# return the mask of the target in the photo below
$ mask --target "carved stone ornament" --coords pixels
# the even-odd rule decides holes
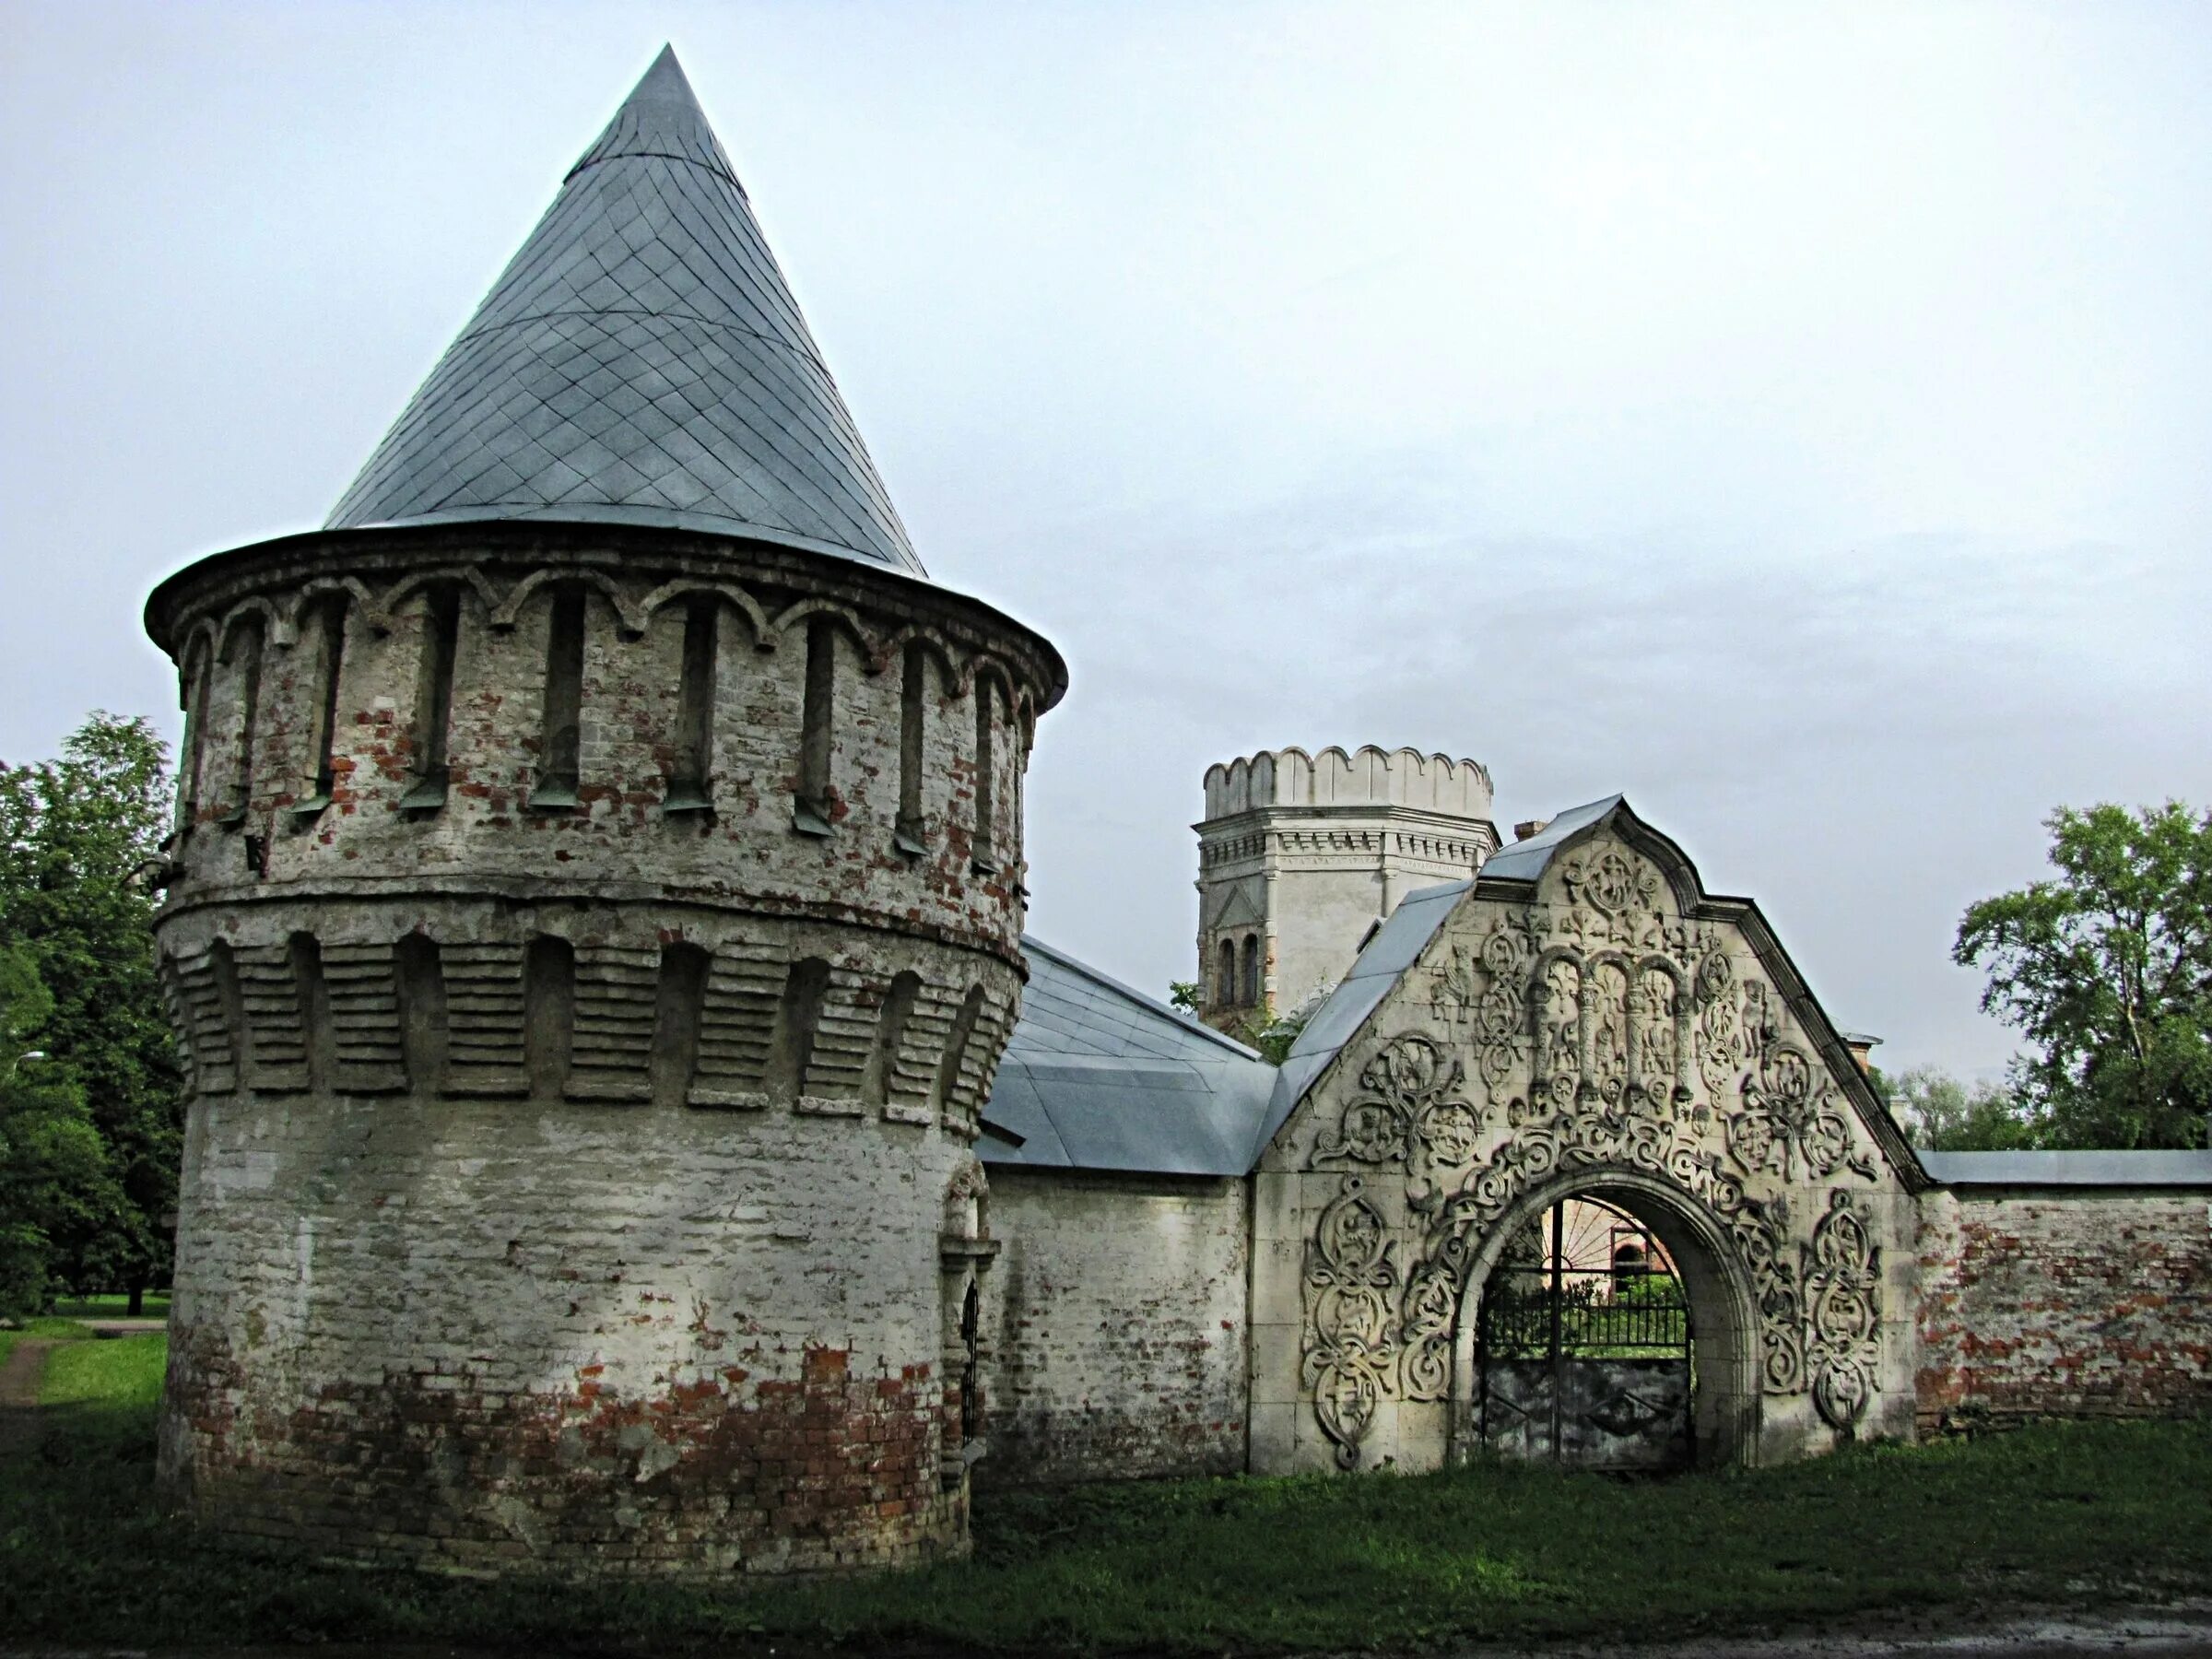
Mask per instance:
[[[1324,1136],[1315,1151],[1316,1161],[1348,1159],[1368,1163],[1410,1163],[1418,1154],[1428,1154],[1446,1163],[1464,1163],[1474,1154],[1477,1123],[1472,1106],[1454,1096],[1464,1077],[1463,1067],[1438,1041],[1418,1035],[1403,1037],[1384,1046],[1360,1073],[1360,1090],[1343,1111],[1335,1134]]]
[[[1807,1357],[1813,1371],[1813,1399],[1820,1417],[1839,1432],[1853,1434],[1874,1390],[1878,1355],[1877,1337],[1880,1307],[1879,1252],[1867,1223],[1856,1213],[1849,1194],[1838,1188],[1830,1194],[1830,1208],[1816,1227],[1807,1255],[1805,1293],[1809,1313],[1810,1336]]]
[[[1310,1168],[1398,1171],[1408,1230],[1395,1240],[1358,1174],[1346,1174],[1307,1248],[1304,1375],[1318,1422],[1344,1467],[1353,1467],[1382,1398],[1446,1399],[1468,1273],[1509,1209],[1564,1171],[1628,1171],[1665,1182],[1723,1227],[1750,1280],[1759,1319],[1761,1386],[1772,1394],[1812,1393],[1823,1419],[1849,1434],[1864,1414],[1877,1378],[1879,1278],[1871,1230],[1841,1188],[1807,1240],[1785,1188],[1845,1171],[1873,1181],[1879,1172],[1823,1069],[1786,1041],[1780,1000],[1762,981],[1740,973],[1713,930],[1653,910],[1662,885],[1648,865],[1607,853],[1569,866],[1572,907],[1500,908],[1476,946],[1455,941],[1438,970],[1430,1006],[1469,1010],[1442,1033],[1407,1032],[1384,1041],[1366,1062],[1335,1124],[1316,1138]],[[1453,1049],[1472,1055],[1473,1080]]]
[[[1726,1117],[1726,1130],[1731,1151],[1748,1171],[1773,1169],[1787,1181],[1827,1178],[1843,1164],[1873,1180],[1877,1172],[1870,1158],[1853,1151],[1851,1125],[1825,1076],[1804,1053],[1790,1044],[1775,1042],[1760,1056],[1756,1075],[1743,1083],[1741,1109]]]
[[[1337,1197],[1324,1209],[1309,1249],[1306,1274],[1308,1335],[1301,1369],[1302,1384],[1313,1391],[1318,1425],[1335,1445],[1337,1464],[1347,1469],[1357,1466],[1359,1447],[1388,1384],[1387,1371],[1393,1354],[1391,1301],[1395,1277],[1384,1218],[1362,1194],[1363,1183],[1358,1176],[1346,1176]]]

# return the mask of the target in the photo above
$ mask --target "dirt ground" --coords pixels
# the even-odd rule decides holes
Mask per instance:
[[[2197,1602],[2135,1612],[2026,1616],[1971,1626],[1916,1619],[1858,1621],[1851,1628],[1758,1638],[1700,1639],[1657,1643],[1571,1642],[1532,1648],[1481,1645],[1431,1650],[1419,1659],[2058,1659],[2062,1656],[2115,1653],[2172,1659],[2212,1659],[2212,1602]],[[186,1659],[187,1653],[241,1659],[518,1659],[512,1651],[432,1644],[400,1645],[336,1643],[310,1646],[260,1646],[209,1650],[18,1647],[0,1640],[0,1653],[29,1659]],[[732,1659],[972,1659],[967,1653],[906,1644],[832,1648],[778,1641],[731,1649]],[[1303,1659],[1378,1659],[1373,1653],[1305,1655]],[[608,1659],[640,1659],[636,1648],[606,1649]],[[590,1649],[564,1650],[564,1659],[589,1659]]]

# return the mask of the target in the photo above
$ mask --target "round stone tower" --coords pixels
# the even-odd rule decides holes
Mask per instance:
[[[927,579],[681,68],[663,53],[320,531],[219,553],[163,582],[147,604],[148,631],[177,662],[188,720],[159,956],[192,1072],[161,1467],[203,1525],[358,1559],[587,1572],[728,1574],[916,1560],[965,1546],[969,1466],[984,1441],[973,1381],[974,1279],[992,1254],[973,1137],[1023,977],[1021,783],[1035,718],[1065,690],[1064,665],[1038,634]]]

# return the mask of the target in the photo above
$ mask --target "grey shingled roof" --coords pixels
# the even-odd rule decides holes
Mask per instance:
[[[1980,1186],[2057,1186],[2174,1187],[2212,1189],[2212,1151],[2164,1150],[2097,1151],[1920,1152],[1919,1160],[1928,1175],[1943,1184]]]
[[[1246,1174],[1253,1133],[1264,1117],[1277,1073],[1253,1051],[1035,939],[1023,939],[1031,976],[983,1115],[986,1128],[977,1151],[987,1165],[1217,1176]]]
[[[567,176],[558,197],[334,510],[326,528],[516,519],[636,524],[749,536],[925,573],[725,157],[670,49],[665,49],[605,131]]]

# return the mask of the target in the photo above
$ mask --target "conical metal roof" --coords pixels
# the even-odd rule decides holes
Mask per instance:
[[[495,519],[623,523],[746,535],[925,573],[736,180],[671,49],[665,49],[602,135],[569,173],[554,203],[334,510],[327,529]]]

